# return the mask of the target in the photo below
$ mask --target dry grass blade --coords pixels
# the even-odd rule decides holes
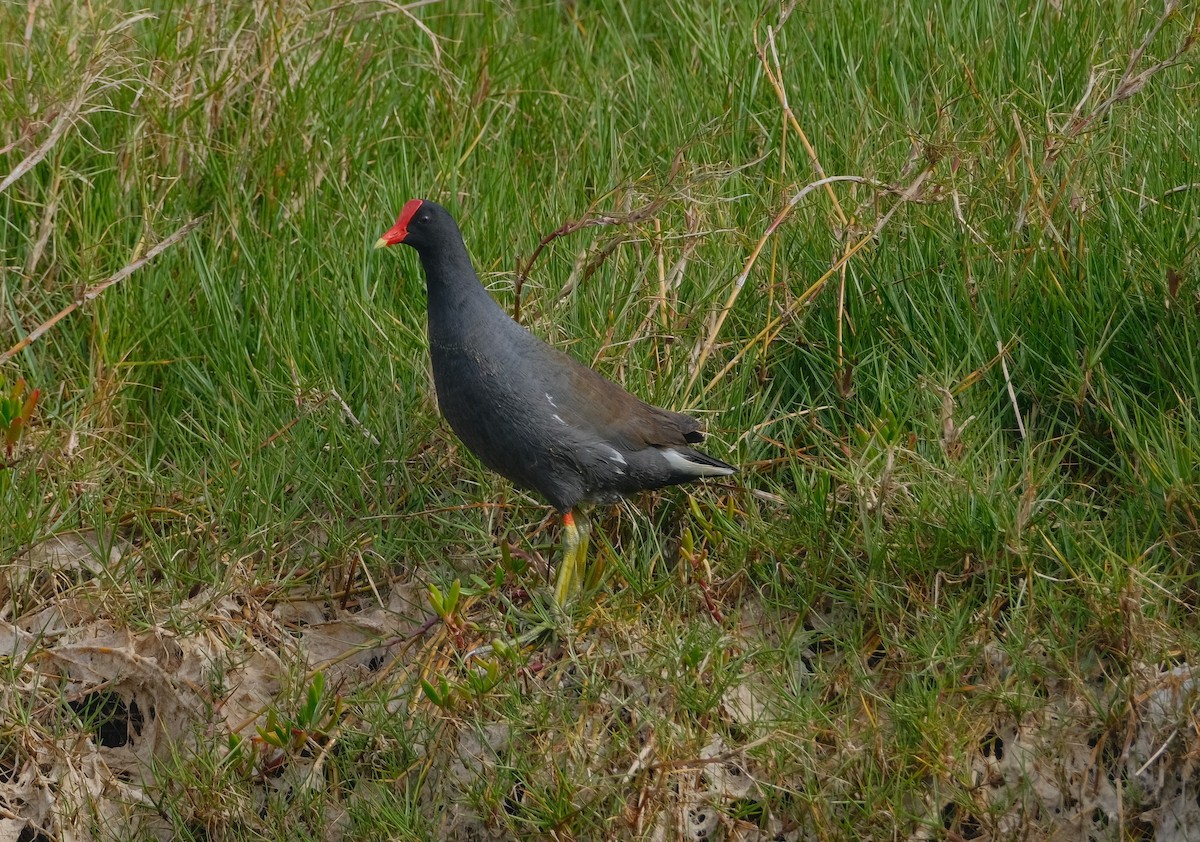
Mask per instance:
[[[767,322],[766,326],[739,350],[737,354],[704,387],[705,393],[722,380],[741,360],[751,348],[760,343],[765,347],[776,338],[784,323],[803,305],[819,292],[827,280],[878,235],[898,209],[917,196],[921,185],[932,171],[932,165],[925,168],[901,194],[898,200],[870,231],[851,247],[838,261],[799,296],[780,314]]]
[[[844,226],[848,224],[848,220],[832,188],[828,186],[829,181],[811,143],[799,123],[789,103],[787,93],[782,83],[782,69],[777,52],[775,34],[791,11],[790,6],[776,27],[768,27],[768,43],[770,47],[773,64],[767,60],[766,53],[757,41],[757,31],[755,35],[755,48],[764,71],[776,94],[788,122],[802,143],[815,171],[826,186],[826,191],[840,222]]]
[[[751,270],[770,237],[799,201],[813,189],[823,186],[831,201],[835,213],[843,228],[850,223],[830,184],[841,181],[854,181],[860,183],[875,183],[857,176],[826,176],[815,150],[792,110],[782,79],[783,74],[776,43],[776,33],[794,9],[794,4],[783,11],[778,26],[767,28],[767,43],[770,53],[770,60],[765,48],[758,42],[758,33],[755,31],[755,49],[764,72],[776,95],[787,121],[801,142],[812,166],[820,179],[808,185],[793,197],[768,227],[752,252],[741,272],[735,279],[727,301],[715,318],[694,359],[688,390],[693,387],[714,345],[728,315],[740,294]],[[838,265],[843,266],[852,253],[849,248]],[[816,292],[817,287],[808,292],[805,297]]]
[[[55,117],[49,134],[41,144],[14,167],[12,171],[0,182],[1,194],[41,162],[83,116],[107,106],[88,105],[90,99],[99,92],[123,85],[123,80],[104,75],[112,69],[101,63],[86,70],[75,94],[60,110]],[[115,25],[97,36],[95,44],[96,54],[103,53],[110,43],[110,38],[151,17],[150,13],[142,12],[121,20]],[[29,9],[26,26],[25,39],[27,53],[36,21],[38,3],[32,3]],[[11,144],[1,151],[6,152],[11,148]]]
[[[1087,90],[1076,108],[1075,113],[1062,138],[1048,145],[1045,154],[1045,162],[1053,162],[1066,146],[1069,141],[1077,137],[1105,115],[1115,105],[1135,95],[1159,72],[1172,65],[1200,39],[1200,11],[1194,12],[1192,25],[1178,47],[1164,59],[1153,64],[1140,72],[1135,72],[1135,67],[1167,21],[1178,11],[1179,0],[1168,0],[1162,14],[1148,32],[1138,47],[1131,53],[1124,70],[1112,93],[1100,103],[1088,115],[1080,115],[1083,105],[1094,86],[1094,74],[1090,76]]]
[[[697,354],[687,388],[690,390],[696,381],[715,343],[725,321],[740,294],[751,271],[767,242],[797,204],[809,193],[819,187],[825,187],[834,182],[842,182],[846,181],[873,185],[877,183],[859,176],[830,176],[808,184],[791,198],[766,229],[745,263],[741,272],[736,276],[728,298],[716,318]]]
[[[89,288],[84,294],[50,318],[39,325],[22,340],[0,355],[0,365],[7,362],[46,333],[55,325],[83,304],[92,301],[109,288],[123,280],[148,263],[164,251],[175,245],[183,239],[202,222],[204,217],[197,217],[151,248],[146,254],[130,263],[103,281]]]
[[[593,214],[591,207],[584,216],[575,220],[569,220],[542,238],[528,258],[523,261],[518,257],[514,289],[513,319],[519,322],[521,318],[521,293],[533,265],[546,247],[556,240],[589,227],[616,225],[620,224],[631,225],[652,218],[665,203],[666,198],[660,197],[639,208],[624,214],[610,213]],[[564,290],[560,295],[568,294],[570,290]]]
[[[88,77],[74,98],[68,103],[58,115],[49,134],[40,146],[24,158],[0,183],[0,193],[2,193],[44,159],[66,133],[69,128],[75,124],[94,79]]]
[[[1006,385],[1008,395],[1015,414],[1019,432],[1022,439],[1026,439],[1026,431],[1019,405],[1005,358],[1005,349],[1002,343],[998,340],[996,344],[998,355]]]

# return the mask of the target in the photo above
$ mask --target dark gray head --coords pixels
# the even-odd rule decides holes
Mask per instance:
[[[412,199],[405,204],[395,224],[376,242],[376,248],[400,244],[409,245],[424,257],[448,246],[461,243],[461,235],[454,219],[446,209],[432,201],[421,199]]]

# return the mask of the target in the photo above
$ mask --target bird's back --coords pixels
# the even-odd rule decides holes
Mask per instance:
[[[489,319],[487,329],[475,331],[453,343],[431,343],[434,377],[442,412],[460,439],[485,464],[524,488],[537,491],[563,512],[584,500],[602,501],[698,477],[686,464],[672,464],[662,451],[678,452],[686,461],[697,457],[729,474],[734,469],[686,446],[701,440],[700,423],[690,416],[651,406],[561,351],[552,348],[505,316],[506,324]]]

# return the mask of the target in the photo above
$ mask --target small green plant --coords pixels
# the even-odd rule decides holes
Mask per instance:
[[[436,614],[444,621],[448,621],[453,618],[456,609],[461,595],[461,582],[456,578],[445,595],[435,584],[429,584],[429,592],[430,604]]]
[[[444,709],[450,709],[460,702],[469,702],[490,693],[500,682],[503,677],[500,667],[500,660],[511,661],[517,657],[515,650],[497,639],[492,645],[499,658],[482,658],[474,660],[474,668],[467,670],[462,681],[451,683],[445,675],[438,675],[435,680],[421,679],[421,689],[427,700],[437,707]]]
[[[685,528],[681,536],[680,557],[688,563],[699,587],[707,610],[714,621],[719,624],[724,621],[724,616],[718,604],[712,585],[712,573],[708,560],[708,548],[696,548],[696,542],[690,529]],[[693,512],[699,518],[701,517],[699,509],[693,504]],[[707,529],[708,525],[705,520],[703,524]]]
[[[0,376],[0,433],[3,437],[6,463],[12,459],[14,449],[31,420],[40,396],[40,389],[34,389],[26,393],[27,385],[25,379],[18,379],[11,389],[6,389],[4,379]]]
[[[454,700],[455,690],[450,684],[447,678],[443,676],[438,676],[436,684],[427,679],[421,678],[421,685],[423,693],[431,703],[440,708],[448,708]]]
[[[445,709],[460,701],[468,701],[489,693],[499,682],[501,677],[499,660],[490,658],[473,660],[478,669],[468,670],[463,682],[452,682],[444,675],[439,675],[433,680],[422,678],[420,683],[423,694],[435,706]],[[459,579],[455,579],[445,593],[432,582],[428,588],[430,606],[446,627],[447,633],[457,648],[461,650],[466,648],[466,638],[467,624],[459,612],[463,588]],[[497,639],[491,648],[503,661],[516,659],[516,650]],[[488,583],[480,581],[481,590],[489,589]]]
[[[476,698],[486,695],[498,685],[502,677],[499,662],[493,658],[476,660],[477,669],[467,671],[461,691],[470,698]]]
[[[500,569],[505,573],[513,576],[518,577],[524,574],[528,567],[528,560],[522,556],[514,554],[512,550],[512,546],[506,541],[501,541],[500,546],[501,555],[500,564]]]
[[[308,746],[326,741],[339,721],[342,710],[341,696],[326,694],[324,673],[318,672],[313,675],[301,707],[291,716],[281,716],[274,708],[268,709],[266,722],[257,728],[257,736],[253,741],[257,751],[257,772],[268,774],[283,767],[290,758],[304,752]],[[231,754],[245,759],[242,742],[232,737],[230,743]]]
[[[444,594],[435,584],[429,584],[429,598],[430,606],[446,627],[447,632],[458,648],[465,648],[466,644],[465,638],[466,624],[458,612],[462,590],[461,581],[456,578]]]

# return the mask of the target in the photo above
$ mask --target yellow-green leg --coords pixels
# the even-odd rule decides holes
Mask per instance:
[[[590,545],[590,535],[591,527],[590,520],[580,513],[577,517],[577,527],[579,534],[579,543],[576,561],[576,588],[586,585],[587,558]]]
[[[573,511],[569,511],[563,515],[563,557],[556,580],[555,591],[555,602],[562,607],[578,587],[578,583],[583,581],[590,534],[590,525],[583,515],[578,516],[578,525]]]

